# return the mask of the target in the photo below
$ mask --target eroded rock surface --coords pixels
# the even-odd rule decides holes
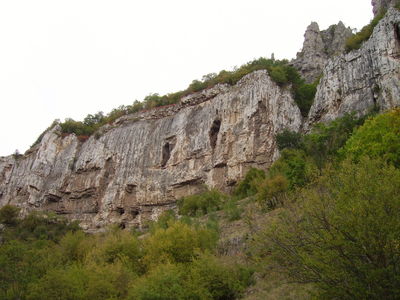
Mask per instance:
[[[324,67],[329,59],[344,52],[346,39],[352,34],[351,28],[346,28],[344,24],[340,22],[336,25],[331,25],[327,30],[320,31],[318,24],[316,22],[312,22],[307,28],[304,37],[305,38],[302,50],[297,53],[296,59],[292,61],[292,65],[297,68],[309,84],[321,76]]]
[[[390,8],[385,16],[375,28],[370,39],[364,42],[360,49],[334,57],[328,61],[324,69],[322,78],[318,87],[317,94],[309,115],[308,128],[314,123],[328,121],[352,112],[363,116],[376,106],[383,111],[400,105],[400,12],[394,8]]]
[[[202,189],[204,185],[227,190],[252,166],[267,169],[278,156],[274,135],[285,127],[298,132],[301,125],[301,115],[288,89],[281,89],[271,80],[266,71],[258,71],[246,76],[234,86],[220,85],[182,99],[180,104],[151,110],[123,117],[112,126],[106,126],[82,144],[74,135],[61,137],[57,126],[47,133],[38,147],[22,158],[9,157],[0,159],[0,205],[8,203],[17,204],[25,210],[37,209],[50,210],[81,220],[85,229],[93,229],[111,223],[118,223],[122,226],[142,226],[146,220],[153,219],[163,210],[174,207],[177,199]]]
[[[389,7],[393,7],[397,2],[397,0],[372,0],[371,3],[373,7],[373,12],[374,16],[376,16],[381,12],[387,10]]]
[[[110,125],[104,126],[84,143],[74,135],[63,136],[57,126],[46,133],[41,142],[22,157],[0,157],[0,206],[10,203],[21,207],[24,212],[36,209],[54,211],[80,221],[86,230],[95,230],[111,223],[119,223],[122,227],[143,226],[147,220],[154,219],[164,210],[175,207],[177,198],[200,191],[206,185],[228,191],[251,167],[267,169],[279,155],[275,140],[275,134],[285,128],[295,131],[308,130],[317,122],[328,121],[349,113],[365,114],[374,106],[384,110],[400,105],[400,12],[391,7],[387,14],[376,27],[371,38],[362,45],[360,49],[347,54],[343,53],[344,40],[349,30],[341,23],[321,32],[316,23],[311,24],[307,31],[303,49],[304,55],[298,57],[297,66],[310,81],[323,72],[315,100],[308,117],[304,122],[288,87],[279,87],[271,80],[266,71],[257,71],[246,76],[234,86],[220,85],[182,98],[179,104],[150,110],[122,117]]]

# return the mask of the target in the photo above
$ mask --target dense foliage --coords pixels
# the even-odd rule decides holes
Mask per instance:
[[[200,216],[221,209],[227,197],[216,189],[212,189],[206,191],[202,193],[196,194],[190,196],[184,197],[178,201],[179,214],[189,216]]]
[[[322,123],[318,124],[312,129],[311,133],[303,136],[297,133],[286,130],[278,134],[276,138],[278,147],[280,150],[289,149],[297,149],[302,151],[313,160],[316,165],[320,168],[329,160],[337,155],[338,150],[343,146],[356,128],[365,122],[367,117],[358,118],[353,114],[346,114],[346,115],[328,123]],[[372,111],[371,116],[376,112]]]
[[[252,258],[277,272],[286,274],[292,281],[313,284],[316,299],[398,299],[400,295],[399,243],[400,239],[400,203],[399,199],[400,173],[398,166],[398,157],[399,145],[397,141],[400,117],[399,110],[395,109],[384,114],[369,118],[365,123],[348,115],[329,124],[320,125],[307,137],[285,132],[280,144],[287,146],[281,157],[273,166],[262,183],[252,182],[258,189],[257,199],[270,209],[282,207],[277,218],[264,229],[255,239]],[[312,176],[306,176],[305,169],[299,168],[307,158],[318,165],[318,172],[311,172]],[[289,176],[298,173],[294,178],[309,180],[298,182]],[[301,151],[304,159],[298,159]],[[291,186],[288,182],[296,183]]]
[[[312,295],[315,299],[400,299],[400,293],[400,168],[400,109],[394,109],[383,114],[357,118],[353,115],[347,115],[334,121],[316,126],[307,136],[283,130],[276,138],[282,154],[267,172],[252,168],[234,189],[232,195],[225,195],[213,189],[179,200],[179,218],[171,211],[164,213],[142,236],[112,227],[105,233],[88,235],[81,231],[75,223],[70,223],[52,214],[34,213],[21,220],[18,208],[6,204],[0,211],[0,299],[236,299],[242,297],[255,279],[280,285],[280,292],[273,299],[303,299]],[[243,238],[247,244],[240,248],[241,239],[234,235],[221,242],[219,221],[235,221],[229,231],[241,230],[239,224],[245,223],[250,227]],[[230,258],[221,254],[227,252],[223,247],[233,243],[246,254],[246,259],[236,254]],[[269,211],[256,220],[250,216],[252,210],[238,205],[255,205],[257,211]],[[288,281],[307,287],[288,297]],[[267,292],[258,298],[266,299],[270,296]],[[283,283],[274,280],[278,273]],[[267,224],[260,225],[260,219]],[[255,269],[258,276],[252,276]]]
[[[394,110],[376,117],[367,121],[347,142],[344,148],[341,152],[343,155],[356,160],[363,156],[369,156],[375,158],[381,157],[388,162],[396,165],[396,167],[400,167],[400,109],[394,109]]]
[[[400,295],[400,271],[399,267],[400,253],[398,247],[400,240],[400,202],[398,197],[400,190],[400,171],[378,160],[362,159],[359,163],[343,162],[338,169],[325,169],[323,174],[313,186],[303,190],[296,198],[297,205],[284,211],[278,221],[264,232],[264,241],[268,250],[273,254],[271,260],[296,281],[307,283],[312,281],[318,289],[319,299],[398,299]]]
[[[230,299],[240,298],[246,287],[252,283],[252,271],[247,267],[241,266],[236,263],[228,263],[215,255],[215,251],[218,234],[211,226],[191,225],[177,219],[170,213],[160,218],[160,222],[152,224],[151,229],[142,239],[127,231],[123,231],[117,228],[110,228],[108,232],[91,235],[84,234],[74,223],[69,223],[54,215],[34,213],[23,219],[18,218],[18,209],[11,206],[4,206],[0,211],[0,220],[6,227],[0,230],[0,299],[29,299],[33,300],[74,299]]]

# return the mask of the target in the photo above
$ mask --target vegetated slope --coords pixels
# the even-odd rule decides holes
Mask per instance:
[[[361,120],[350,114],[327,125],[319,125],[308,136],[286,131],[277,136],[283,154],[268,172],[252,169],[231,195],[225,195],[215,190],[182,199],[179,204],[180,220],[172,211],[165,213],[143,233],[124,231],[115,227],[94,235],[84,234],[76,225],[66,223],[56,216],[35,213],[22,220],[17,217],[18,209],[7,205],[0,210],[1,234],[0,257],[0,299],[235,299],[243,297],[247,299],[310,299],[312,294],[319,299],[397,299],[399,295],[398,244],[400,237],[400,203],[398,199],[400,183],[399,157],[398,147],[385,147],[387,142],[398,135],[399,109]],[[374,136],[383,136],[379,141]],[[358,149],[366,149],[362,154]]]
[[[290,89],[282,88],[271,79],[266,70],[259,70],[244,76],[235,86],[219,85],[191,95],[178,104],[122,117],[117,124],[102,126],[101,131],[82,142],[73,134],[64,136],[59,125],[47,132],[38,146],[25,156],[0,158],[0,204],[18,204],[25,210],[39,209],[50,210],[81,220],[86,229],[94,230],[111,223],[118,223],[127,227],[143,225],[147,219],[156,218],[162,211],[173,207],[179,198],[202,189],[204,184],[228,190],[245,172],[249,165],[267,169],[278,154],[274,139],[275,133],[285,128],[298,131],[301,125],[301,113],[294,100]]]
[[[290,67],[274,60],[262,59],[248,64],[232,73],[234,85],[220,83],[184,97],[177,104],[122,116],[112,123],[103,125],[92,136],[70,134],[58,124],[44,134],[40,143],[23,156],[0,158],[0,206],[10,202],[20,206],[25,213],[31,210],[51,210],[67,216],[71,219],[79,219],[86,230],[96,230],[111,223],[118,223],[121,227],[141,226],[149,219],[156,218],[163,211],[174,207],[181,196],[192,194],[202,189],[203,184],[228,191],[252,166],[267,170],[279,155],[274,135],[285,128],[295,131],[308,130],[317,122],[332,120],[351,112],[364,116],[373,106],[383,110],[399,105],[399,45],[396,27],[400,20],[400,13],[392,7],[376,26],[370,38],[362,44],[361,48],[333,58],[327,62],[308,117],[304,120],[289,84],[283,84],[282,78],[297,77]],[[104,115],[88,116],[86,123],[95,127],[102,122]],[[212,82],[214,76],[207,76],[203,83]],[[270,70],[258,70],[241,77],[248,72],[261,67]]]

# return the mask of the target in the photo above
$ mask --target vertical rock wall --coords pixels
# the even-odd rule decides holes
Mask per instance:
[[[343,53],[346,39],[352,34],[351,28],[346,28],[342,22],[340,22],[336,25],[331,25],[327,30],[320,31],[318,24],[316,22],[312,22],[307,28],[304,37],[305,38],[302,50],[297,53],[297,57],[291,62],[294,67],[296,67],[309,84],[311,83],[321,76],[324,67],[329,59],[332,57]]]
[[[10,203],[20,206],[25,212],[33,209],[50,210],[73,219],[78,219],[86,230],[94,230],[111,223],[118,223],[122,226],[143,226],[147,220],[156,218],[162,211],[174,207],[177,199],[204,189],[205,185],[228,191],[251,167],[267,169],[279,155],[275,140],[275,134],[285,128],[295,131],[308,130],[317,122],[332,120],[350,112],[365,114],[374,107],[384,110],[400,105],[400,12],[391,7],[386,15],[376,27],[370,39],[363,44],[359,50],[344,54],[343,49],[348,29],[341,23],[321,32],[316,23],[312,23],[307,30],[303,50],[293,63],[310,81],[323,72],[314,103],[305,124],[288,87],[281,88],[272,81],[266,71],[257,71],[244,77],[235,86],[221,85],[184,97],[179,104],[146,111],[120,118],[113,125],[106,125],[86,141],[81,143],[75,135],[62,136],[57,126],[46,133],[40,144],[21,157],[0,157],[0,206]]]
[[[266,71],[257,71],[245,77],[234,86],[220,85],[182,99],[180,104],[123,117],[112,126],[107,126],[84,143],[80,143],[74,135],[61,137],[57,126],[46,134],[38,148],[22,158],[16,159],[12,157],[0,159],[0,205],[8,203],[17,204],[26,210],[35,209],[52,210],[81,221],[87,229],[99,227],[116,222],[124,226],[141,226],[149,219],[155,218],[161,211],[173,207],[179,198],[203,189],[205,185],[227,190],[252,166],[265,169],[269,167],[278,155],[274,137],[276,133],[284,128],[298,131],[301,125],[301,115],[288,89],[282,89],[272,82]]]
[[[352,112],[363,116],[376,106],[383,111],[400,105],[400,12],[394,8],[390,8],[386,15],[375,28],[371,37],[363,43],[360,49],[335,57],[328,61],[323,71],[323,75],[318,88],[315,100],[310,112],[307,127],[310,128],[314,123],[328,121]]]

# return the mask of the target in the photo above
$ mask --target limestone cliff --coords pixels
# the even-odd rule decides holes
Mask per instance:
[[[178,198],[202,189],[204,185],[226,189],[238,180],[250,166],[267,169],[278,155],[274,137],[276,133],[286,127],[296,131],[301,127],[301,116],[289,90],[280,88],[271,80],[266,71],[257,71],[243,78],[234,86],[220,85],[182,99],[180,104],[152,110],[121,118],[114,125],[103,128],[99,133],[82,143],[73,135],[62,137],[57,126],[47,133],[38,147],[22,158],[7,157],[0,160],[0,204],[10,203],[17,204],[26,210],[35,209],[51,210],[74,219],[79,219],[87,229],[117,222],[124,226],[141,226],[146,219],[155,218],[162,210],[173,207]]]
[[[316,122],[331,120],[350,112],[355,112],[360,115],[367,113],[370,109],[376,106],[384,110],[400,105],[400,12],[394,8],[390,8],[385,16],[375,28],[370,39],[364,42],[360,49],[349,53],[340,55],[329,60],[323,70],[323,75],[318,88],[314,103],[309,114],[307,126],[309,128]]]
[[[397,4],[398,0],[372,0],[371,3],[373,7],[373,12],[374,16],[376,16],[381,12],[386,10],[390,7],[395,6],[393,5]]]
[[[360,49],[347,54],[343,53],[344,39],[348,32],[344,25],[340,23],[321,33],[316,23],[309,25],[302,53],[294,64],[311,80],[323,73],[314,103],[308,117],[304,121],[288,87],[281,88],[270,79],[267,71],[257,71],[244,77],[235,86],[221,85],[184,97],[178,104],[146,111],[122,117],[112,124],[103,127],[86,141],[81,141],[74,135],[61,135],[58,125],[45,134],[41,142],[22,157],[0,157],[0,206],[10,203],[20,206],[25,211],[36,209],[51,210],[73,219],[78,219],[86,230],[96,229],[110,223],[117,223],[123,226],[142,226],[146,220],[156,218],[161,211],[175,206],[176,200],[183,196],[203,189],[204,185],[229,190],[250,166],[267,169],[279,155],[275,141],[275,134],[284,128],[296,131],[307,130],[317,122],[331,120],[349,112],[364,114],[375,105],[383,110],[400,105],[400,12],[392,7],[375,29],[370,39],[363,44]]]
[[[329,59],[344,52],[346,39],[352,34],[351,28],[346,28],[344,24],[340,22],[336,25],[331,25],[327,30],[320,31],[318,24],[316,22],[312,22],[308,27],[305,33],[303,47],[301,51],[297,53],[297,57],[291,62],[293,66],[297,68],[307,82],[311,83],[321,76],[324,67]]]

